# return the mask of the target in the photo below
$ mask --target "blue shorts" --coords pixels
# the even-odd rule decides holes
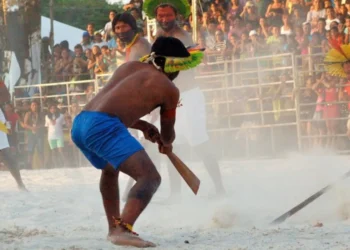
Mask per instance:
[[[79,115],[75,117],[72,127],[71,133],[72,139],[77,146],[91,163],[95,167],[98,169],[102,169],[109,163],[116,169],[126,160],[136,152],[143,150],[143,148],[139,142],[130,134],[126,126],[121,122],[119,118],[105,113],[90,111],[82,111]]]

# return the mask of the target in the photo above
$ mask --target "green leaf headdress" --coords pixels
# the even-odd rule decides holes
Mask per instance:
[[[185,57],[172,57],[168,56],[156,55],[154,51],[152,53],[141,58],[140,61],[143,62],[147,63],[152,62],[154,66],[158,69],[160,69],[160,65],[159,67],[155,62],[156,57],[161,57],[165,58],[164,72],[167,73],[172,73],[174,72],[188,70],[193,68],[197,66],[201,63],[204,56],[204,52],[203,54],[204,49],[197,49],[193,47],[187,47],[188,51],[190,55],[191,56]]]
[[[157,7],[163,4],[167,4],[170,5],[176,9],[178,13],[179,14],[186,18],[191,14],[191,9],[190,5],[187,0],[145,0],[143,4],[143,10],[150,19],[156,18],[155,17]]]

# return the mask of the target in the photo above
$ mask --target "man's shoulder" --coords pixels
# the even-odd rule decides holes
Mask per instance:
[[[135,43],[134,47],[137,51],[142,50],[142,54],[143,53],[147,51],[147,53],[150,53],[151,49],[151,45],[148,41],[148,40],[142,37],[138,40],[139,41]]]
[[[137,45],[141,45],[146,46],[144,45],[150,46],[150,44],[148,40],[143,37],[140,37],[136,43],[134,44]]]
[[[176,31],[175,36],[177,38],[186,46],[190,46],[194,44],[193,43],[192,36],[186,31],[180,28],[179,27]]]

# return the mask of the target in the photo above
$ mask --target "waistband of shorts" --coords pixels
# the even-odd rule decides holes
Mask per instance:
[[[101,116],[114,118],[119,120],[121,119],[117,116],[116,115],[103,112],[95,111],[83,110],[79,113],[82,114],[88,114],[96,116]]]

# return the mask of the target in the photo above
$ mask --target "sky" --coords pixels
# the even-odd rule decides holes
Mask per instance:
[[[125,4],[130,2],[130,0],[105,0],[109,3],[113,3],[122,2]]]

